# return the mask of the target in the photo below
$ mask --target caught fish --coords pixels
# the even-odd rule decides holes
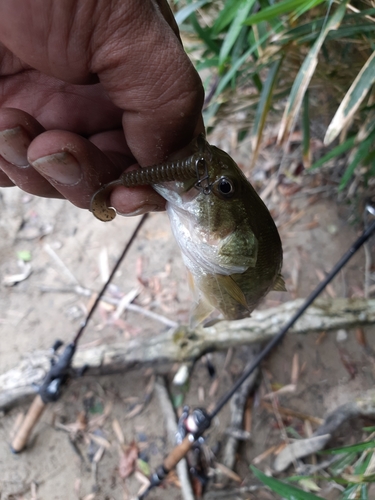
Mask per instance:
[[[190,273],[191,286],[195,295],[196,305],[192,313],[191,321],[193,325],[202,322],[215,309],[221,312],[224,318],[233,320],[248,316],[270,290],[286,290],[281,274],[282,260],[282,247],[279,235],[271,215],[265,205],[232,158],[222,150],[210,145],[201,135],[196,142],[196,146],[204,172],[202,180],[191,179],[154,185],[154,189],[168,201],[167,208],[173,232],[182,252],[184,262]]]
[[[160,183],[156,176],[152,187],[167,200],[167,209],[173,232],[181,250],[184,262],[189,272],[190,284],[194,294],[196,303],[191,315],[191,327],[201,323],[216,309],[227,319],[234,320],[248,316],[270,290],[285,290],[284,280],[281,275],[282,259],[282,246],[276,226],[267,208],[232,158],[223,151],[210,145],[201,134],[192,145],[192,156],[183,162],[178,163],[180,169],[191,172],[189,175],[176,175],[172,182],[168,176],[160,179],[169,181]],[[108,185],[93,196],[92,210],[102,220],[109,220],[105,213],[110,210],[103,204],[104,196],[108,198]],[[110,185],[126,184],[125,178]]]

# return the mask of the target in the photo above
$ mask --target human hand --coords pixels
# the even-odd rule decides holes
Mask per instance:
[[[118,178],[122,171],[131,165],[149,166],[164,160],[168,155],[185,147],[193,137],[204,130],[201,115],[203,92],[200,80],[179,42],[177,26],[165,0],[62,0],[0,0],[0,187],[17,185],[23,190],[39,196],[66,198],[79,207],[88,208],[92,194],[103,184]],[[117,187],[111,195],[111,203],[120,213],[127,214],[162,209],[165,201],[150,187],[129,188]]]

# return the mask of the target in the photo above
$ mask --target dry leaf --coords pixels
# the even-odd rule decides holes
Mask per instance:
[[[112,423],[112,427],[120,444],[124,444],[125,442],[124,437],[119,421],[115,418]]]
[[[351,378],[354,379],[358,372],[358,370],[355,363],[354,362],[351,358],[347,351],[341,348],[338,348],[339,354],[340,354],[340,358],[345,368],[348,372],[349,373]]]
[[[358,344],[362,346],[363,347],[367,347],[366,337],[362,328],[357,328],[355,332],[356,337]]]
[[[279,395],[285,394],[292,393],[296,391],[296,385],[294,384],[288,384],[275,391],[268,393],[265,395],[264,395],[263,399],[271,399]]]
[[[334,289],[331,284],[329,284],[326,286],[326,290],[329,296],[333,298],[336,298],[337,296],[336,291],[335,293]],[[316,274],[319,280],[322,281],[326,278],[326,277],[325,273],[321,270],[319,269],[315,269]]]
[[[257,465],[260,463],[270,455],[275,452],[278,447],[278,445],[274,445],[263,452],[252,460],[252,464]]]
[[[278,405],[277,409],[281,416],[289,416],[297,418],[303,420],[308,420],[312,423],[318,425],[322,425],[324,421],[323,419],[309,415],[305,414],[305,413],[290,409],[279,406]],[[274,408],[272,404],[262,401],[261,406],[269,412],[274,413]]]
[[[104,437],[98,435],[92,434],[94,433],[89,433],[88,435],[91,440],[99,446],[104,448],[108,449],[112,446],[111,445]]]
[[[216,469],[217,469],[224,475],[228,477],[234,481],[241,483],[242,481],[241,477],[230,469],[224,465],[220,463],[216,462],[215,465]]]
[[[291,384],[296,386],[298,381],[299,375],[299,360],[298,353],[295,353],[293,357],[292,365],[291,378]]]
[[[320,345],[325,338],[326,336],[326,332],[324,331],[322,331],[319,335],[315,343],[315,345]]]
[[[121,452],[119,464],[119,474],[122,479],[126,479],[128,477],[133,473],[135,469],[138,456],[138,446],[134,440],[126,449]]]

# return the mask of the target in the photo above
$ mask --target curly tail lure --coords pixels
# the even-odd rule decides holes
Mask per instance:
[[[120,178],[105,185],[94,194],[91,201],[90,210],[96,218],[104,222],[113,220],[116,215],[116,211],[112,208],[108,206],[109,197],[113,189],[118,186],[132,187],[155,184],[172,181],[182,181],[196,177],[195,187],[200,190],[205,194],[210,194],[212,185],[209,179],[206,161],[202,155],[198,152],[185,159],[167,162],[161,164],[123,173]]]

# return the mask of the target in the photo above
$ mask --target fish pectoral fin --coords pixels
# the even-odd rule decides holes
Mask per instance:
[[[278,291],[287,291],[284,279],[282,275],[280,274],[278,274],[275,281],[273,288],[273,290]]]
[[[196,328],[200,324],[214,311],[215,307],[213,306],[207,301],[204,298],[200,297],[199,301],[195,305],[191,311],[190,316],[189,323],[189,327],[192,329]]]
[[[248,308],[247,300],[243,292],[239,286],[234,280],[231,276],[221,275],[216,275],[217,280],[220,286],[222,286],[231,297],[246,308]]]
[[[187,282],[190,290],[193,295],[193,296],[198,302],[199,297],[198,290],[195,284],[195,281],[192,273],[187,269],[186,268],[187,276]]]

